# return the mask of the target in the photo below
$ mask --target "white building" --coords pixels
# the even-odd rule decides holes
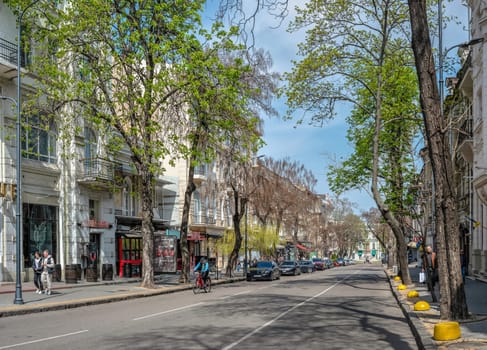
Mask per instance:
[[[487,142],[487,123],[485,122],[487,110],[487,44],[483,42],[470,47],[469,54],[464,70],[458,85],[466,99],[470,102],[469,111],[472,121],[472,140],[464,140],[460,148],[466,161],[468,161],[471,169],[471,198],[469,202],[471,216],[468,222],[469,230],[467,243],[469,268],[470,273],[476,275],[487,275]],[[471,11],[471,38],[487,39],[487,5],[486,1],[469,0],[468,4]]]
[[[27,280],[32,273],[31,262],[34,251],[48,249],[52,254],[64,279],[67,264],[94,271],[101,277],[107,268],[107,276],[113,268],[115,275],[122,275],[125,267],[131,267],[130,276],[140,274],[141,259],[140,208],[137,192],[138,180],[130,161],[130,154],[123,150],[110,157],[104,146],[104,137],[97,128],[78,118],[59,120],[51,120],[39,115],[23,116],[27,125],[22,131],[22,190],[23,242],[22,246],[23,264],[22,268]],[[0,101],[0,281],[11,281],[15,279],[16,261],[16,199],[14,195],[16,183],[16,145],[15,130],[16,114],[11,102],[4,99]],[[0,1],[0,95],[16,100],[17,82],[17,58],[16,18],[8,6]],[[160,177],[156,181],[154,193],[154,225],[159,234],[163,234],[178,211],[175,206],[177,179]],[[27,75],[22,80],[22,92],[31,89],[32,82]],[[23,55],[22,66],[29,59],[29,55]]]

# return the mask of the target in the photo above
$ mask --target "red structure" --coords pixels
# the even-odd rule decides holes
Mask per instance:
[[[140,237],[118,237],[118,250],[119,254],[118,258],[119,262],[119,277],[141,277],[142,255],[142,242]]]

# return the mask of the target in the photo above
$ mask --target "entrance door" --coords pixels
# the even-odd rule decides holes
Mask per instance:
[[[99,265],[100,253],[100,233],[90,233],[90,242],[88,246],[88,266],[93,267],[97,269]]]

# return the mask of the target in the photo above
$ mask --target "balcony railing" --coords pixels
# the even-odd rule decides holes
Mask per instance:
[[[107,182],[114,183],[116,176],[116,172],[120,172],[121,164],[108,160],[100,158],[88,158],[80,160],[83,165],[81,174],[79,180],[82,182]]]
[[[210,216],[200,215],[191,214],[190,220],[192,224],[199,225],[216,225],[217,221],[217,220],[214,216]]]
[[[0,58],[1,58],[13,64],[13,65],[17,65],[17,44],[6,40],[0,37]],[[29,55],[28,53],[21,50],[21,66],[24,67],[30,62]]]

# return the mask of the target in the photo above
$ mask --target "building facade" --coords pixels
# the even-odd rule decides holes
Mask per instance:
[[[464,54],[465,60],[462,69],[458,75],[458,80],[454,82],[462,96],[461,103],[456,103],[461,109],[456,113],[458,122],[456,129],[461,131],[453,145],[455,147],[457,186],[460,225],[459,229],[461,242],[467,257],[469,273],[475,275],[487,275],[487,145],[485,141],[487,137],[487,125],[484,120],[487,109],[487,86],[485,73],[487,68],[487,46],[484,41],[471,46]],[[487,3],[483,1],[477,1],[469,0],[468,3],[471,13],[469,26],[470,30],[470,37],[476,39],[485,39],[487,32]]]
[[[111,155],[107,150],[105,135],[95,126],[76,116],[65,116],[54,119],[41,115],[22,115],[21,163],[22,183],[22,259],[16,258],[16,191],[17,141],[15,136],[16,114],[12,100],[16,100],[17,82],[17,36],[16,17],[5,3],[0,2],[0,96],[4,97],[0,102],[0,281],[14,281],[17,260],[22,262],[23,279],[28,280],[32,278],[31,262],[34,251],[48,249],[54,257],[59,277],[64,279],[67,266],[75,266],[86,274],[89,270],[101,277],[106,273],[129,277],[141,276],[141,218],[138,191],[139,181],[130,160],[130,153],[123,149]],[[177,179],[161,176],[156,179],[153,196],[154,227],[158,236],[166,235],[170,223],[177,210],[175,206]],[[31,57],[22,54],[22,92],[32,91],[33,83],[24,67]]]

